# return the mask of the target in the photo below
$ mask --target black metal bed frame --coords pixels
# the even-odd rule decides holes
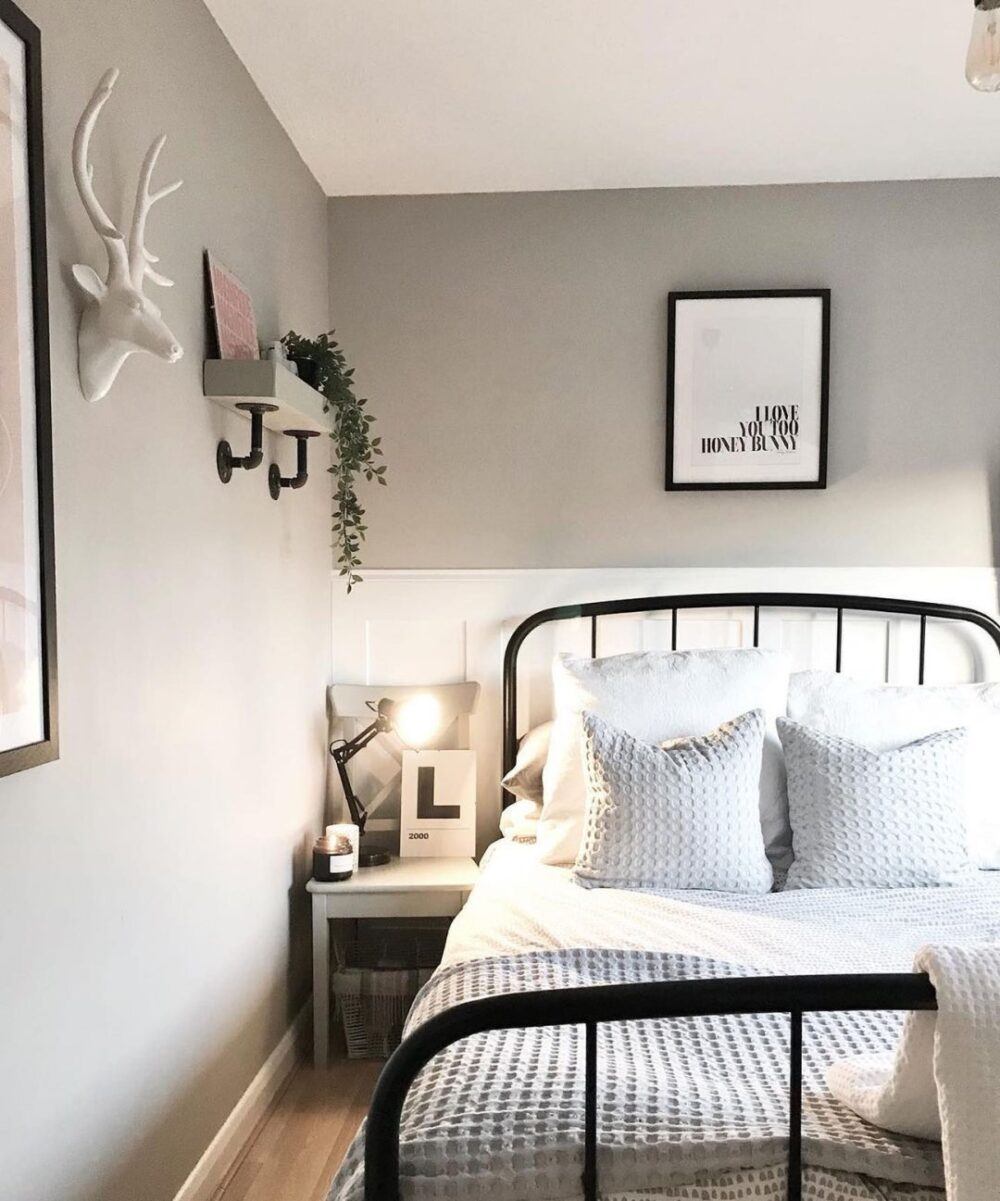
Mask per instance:
[[[365,1201],[400,1201],[399,1150],[400,1121],[406,1094],[420,1070],[446,1046],[474,1034],[493,1030],[569,1025],[585,1026],[584,1082],[585,1086],[583,1192],[584,1201],[597,1201],[597,1025],[604,1022],[783,1012],[790,1017],[788,1201],[800,1201],[802,1192],[802,1022],[804,1013],[937,1009],[934,990],[927,975],[915,973],[709,979],[594,986],[497,996],[463,1003],[428,1020],[405,1039],[389,1059],[379,1079],[368,1115],[365,1137]],[[595,602],[551,608],[533,614],[519,625],[508,642],[503,665],[503,773],[514,765],[517,747],[517,657],[527,636],[542,624],[571,619],[591,619],[591,655],[596,657],[599,616],[671,611],[672,648],[676,649],[678,613],[685,610],[748,608],[753,609],[753,646],[759,646],[761,608],[831,610],[836,612],[836,671],[841,671],[845,612],[881,613],[919,618],[918,683],[924,684],[928,620],[963,622],[984,630],[1000,653],[1000,623],[979,611],[955,605],[833,594],[751,592],[678,595]],[[514,799],[504,792],[504,806]]]

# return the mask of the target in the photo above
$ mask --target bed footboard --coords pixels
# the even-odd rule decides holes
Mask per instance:
[[[800,1201],[802,1188],[801,1118],[802,1108],[802,1018],[805,1013],[871,1010],[936,1010],[935,991],[925,974],[821,975],[672,981],[596,986],[494,996],[461,1004],[427,1021],[407,1037],[388,1060],[377,1084],[367,1121],[365,1140],[365,1201],[400,1201],[399,1144],[401,1114],[406,1095],[419,1071],[439,1052],[464,1037],[491,1030],[570,1025],[585,1026],[585,1111],[582,1191],[585,1201],[596,1201],[598,1194],[597,1147],[597,1025],[604,1022],[784,1012],[790,1015],[788,1201]]]

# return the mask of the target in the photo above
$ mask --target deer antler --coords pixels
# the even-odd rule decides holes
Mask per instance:
[[[183,356],[183,349],[157,307],[142,294],[146,277],[166,286],[172,282],[151,267],[157,260],[144,246],[146,220],[152,205],[181,186],[179,182],[154,192],[149,185],[166,137],[160,136],[148,149],[142,163],[129,238],[111,220],[95,194],[89,156],[90,140],[97,121],[118,79],[118,70],[110,69],[102,77],[79,121],[73,140],[73,172],[85,210],[104,243],[109,263],[105,280],[86,263],[74,263],[72,275],[84,299],[78,334],[78,368],[81,388],[87,400],[97,401],[107,394],[127,357],[141,351],[174,363]]]
[[[150,264],[158,261],[157,257],[149,252],[144,245],[146,219],[150,210],[155,203],[174,192],[182,186],[183,181],[179,180],[154,192],[150,192],[150,181],[160,153],[166,140],[166,135],[161,135],[151,145],[145,156],[141,169],[128,245],[129,269],[133,286],[140,290],[145,277],[162,286],[173,286],[173,281],[153,269]]]
[[[94,127],[101,111],[110,96],[119,75],[118,68],[111,68],[103,75],[82,115],[75,132],[73,143],[73,174],[85,209],[95,229],[105,243],[108,255],[110,271],[124,272],[128,265],[123,234],[112,222],[97,197],[93,185],[93,169],[89,161],[89,144]]]

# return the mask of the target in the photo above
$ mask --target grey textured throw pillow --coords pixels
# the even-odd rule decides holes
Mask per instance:
[[[577,878],[589,885],[624,888],[694,889],[749,893],[769,892],[773,875],[766,855],[759,817],[759,783],[766,718],[758,709],[741,716],[705,736],[676,740],[662,747],[644,742],[589,712],[582,714],[587,801],[584,832],[575,867]]]
[[[786,761],[794,859],[788,874],[785,888],[834,887],[916,887],[957,883],[973,875],[962,811],[967,734],[964,728],[940,732],[892,750],[874,751],[843,738],[811,729],[781,717],[777,723]]]

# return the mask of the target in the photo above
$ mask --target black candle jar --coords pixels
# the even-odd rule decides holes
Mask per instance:
[[[313,878],[318,882],[337,882],[347,880],[353,873],[354,861],[353,848],[349,839],[342,835],[335,835],[331,837],[322,836],[317,839],[313,848]]]

